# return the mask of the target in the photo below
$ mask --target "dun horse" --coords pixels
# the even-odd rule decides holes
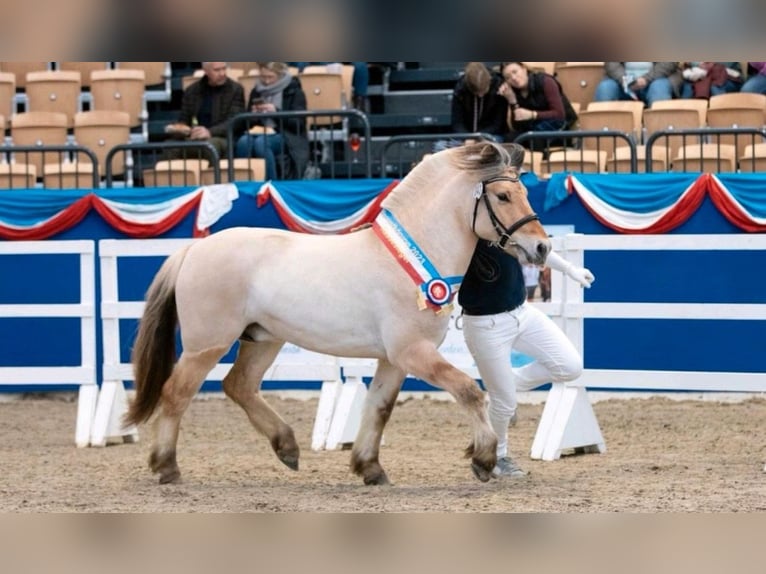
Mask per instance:
[[[493,143],[482,142],[438,152],[416,166],[383,201],[381,212],[371,227],[348,234],[319,236],[262,228],[236,228],[224,230],[184,248],[167,259],[151,283],[133,352],[136,393],[125,421],[135,424],[147,421],[158,409],[149,464],[163,484],[180,479],[176,450],[181,418],[207,375],[238,339],[240,344],[234,365],[223,381],[224,393],[243,408],[255,428],[267,437],[278,458],[291,469],[298,470],[299,448],[292,429],[259,395],[263,375],[287,340],[306,349],[337,356],[374,358],[378,361],[351,454],[351,469],[367,484],[388,484],[388,478],[379,461],[380,440],[405,377],[408,373],[450,393],[469,416],[473,438],[466,452],[477,479],[488,481],[496,461],[496,437],[488,423],[482,392],[474,380],[448,362],[437,350],[447,331],[450,305],[480,237],[494,242],[526,263],[543,264],[551,247],[547,235],[531,209],[518,174],[524,151],[516,145],[509,151]],[[181,330],[182,353],[175,363],[175,326]]]

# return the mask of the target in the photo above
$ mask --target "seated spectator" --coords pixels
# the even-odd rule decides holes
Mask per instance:
[[[245,134],[240,137],[236,144],[235,155],[243,158],[256,157],[265,159],[266,179],[301,179],[309,159],[309,147],[306,131],[305,120],[301,118],[291,118],[278,121],[271,118],[254,121],[254,126]],[[256,83],[249,96],[248,109],[255,113],[297,111],[306,110],[306,98],[298,78],[292,76],[289,72],[287,64],[282,62],[270,62],[260,64],[260,74]],[[277,172],[277,157],[284,155],[284,160],[281,173]]]
[[[742,86],[741,91],[744,92],[766,94],[766,62],[748,62],[748,65],[750,72],[749,76]]]
[[[500,142],[506,141],[509,131],[507,119],[508,105],[506,98],[498,92],[504,80],[497,74],[493,73],[481,62],[469,62],[466,66],[463,76],[459,79],[453,91],[451,110],[451,130],[456,133],[465,133],[482,132],[495,136],[496,140]]]
[[[202,62],[203,75],[199,80],[191,84],[183,93],[178,124],[171,125],[167,131],[176,137],[180,136],[194,141],[207,141],[215,147],[221,158],[227,156],[227,130],[230,120],[236,115],[244,112],[244,93],[241,85],[227,77],[227,64],[223,62]],[[178,150],[172,150],[166,157],[180,157]]]
[[[500,65],[504,80],[497,92],[506,99],[511,110],[510,120],[513,131],[518,134],[530,131],[556,131],[568,129],[577,121],[577,115],[557,80],[552,75],[542,72],[531,72],[522,62],[505,62]]]
[[[365,113],[370,113],[370,108],[368,95],[369,79],[369,70],[366,62],[343,62],[341,63],[353,65],[354,69],[352,77],[352,106],[357,109]],[[309,65],[325,65],[333,63],[331,62],[292,62],[288,64],[295,66],[302,72],[305,67]]]
[[[713,95],[735,92],[739,91],[742,84],[742,77],[741,66],[739,62],[683,62],[682,67],[684,81],[681,94],[683,98],[699,98],[706,99]]]
[[[683,77],[678,62],[605,62],[605,76],[596,88],[593,101],[605,101],[632,100],[642,101],[649,108],[653,102],[680,97],[683,81]]]

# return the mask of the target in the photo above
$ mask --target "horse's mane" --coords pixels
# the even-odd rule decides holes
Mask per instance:
[[[480,142],[473,144],[451,148],[432,154],[419,163],[396,187],[381,204],[383,208],[395,210],[397,205],[408,201],[408,197],[420,189],[438,188],[439,182],[447,182],[460,173],[467,174],[478,182],[500,175],[510,167],[520,167],[523,160],[524,149],[517,145],[509,152],[505,147],[492,142]],[[520,152],[514,148],[519,147]]]

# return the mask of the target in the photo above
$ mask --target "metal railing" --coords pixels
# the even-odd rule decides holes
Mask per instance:
[[[43,181],[43,186],[58,189],[66,187],[80,187],[79,180],[90,182],[82,187],[98,188],[100,184],[99,164],[96,154],[89,148],[82,146],[70,144],[63,145],[34,145],[30,146],[16,145],[0,145],[0,155],[3,164],[20,167],[25,166],[23,170],[8,170],[0,173],[0,188],[12,189],[17,188],[28,188],[28,185],[20,186],[14,186],[14,176],[22,175],[26,183],[32,173],[29,167],[35,167],[34,179]],[[45,166],[59,166],[58,170],[48,174],[54,178],[47,181],[54,183],[57,175],[59,185],[46,186]],[[42,173],[37,173],[34,163],[30,163],[30,155],[41,156]],[[64,166],[77,166],[81,164],[90,166],[84,172],[76,168],[72,171],[67,171]],[[74,185],[64,185],[64,177],[74,179]],[[55,162],[45,161],[51,155],[57,156]],[[80,161],[80,153],[88,157],[88,161]],[[19,155],[24,160],[19,162]],[[3,185],[7,180],[8,186]]]
[[[613,150],[617,147],[618,141],[629,148],[630,173],[637,173],[638,165],[636,144],[633,136],[625,132],[613,130],[568,130],[566,131],[529,131],[518,136],[514,141],[534,152],[543,153],[542,161],[547,163],[549,169],[543,171],[550,174],[550,154],[555,151],[568,150],[580,151],[579,160],[572,161],[569,155],[563,156],[563,171],[574,170],[577,165],[583,172],[586,163],[585,151],[607,152],[607,160],[613,167],[612,171],[617,172],[617,160],[614,156]],[[592,144],[586,140],[595,140]]]
[[[704,158],[716,160],[717,171],[731,171],[733,170],[722,170],[722,161],[726,161],[721,154],[721,145],[727,145],[721,136],[731,136],[736,151],[740,148],[741,137],[752,145],[766,141],[766,126],[762,128],[749,127],[713,128],[708,127],[691,129],[669,129],[652,132],[646,140],[646,172],[652,172],[653,152],[654,145],[664,141],[668,145],[673,137],[676,141],[680,139],[679,151],[682,155],[675,157],[670,157],[673,146],[665,145],[665,164],[667,172],[675,160],[679,159],[684,168],[691,164],[703,165],[703,147],[706,143],[715,145],[718,151],[716,158]],[[688,145],[699,145],[700,157],[687,157]],[[741,158],[739,153],[735,153],[733,172],[737,170],[739,162],[746,161],[747,158]],[[750,158],[753,168],[755,165],[756,157]]]
[[[413,134],[392,136],[386,140],[380,152],[380,177],[403,177],[417,163],[422,159],[423,155],[434,152],[434,146],[423,150],[423,144],[430,143],[438,147],[453,147],[471,140],[480,140],[495,141],[494,137],[490,134],[482,132],[459,132],[457,133],[425,134]],[[395,161],[389,159],[389,152],[395,145],[399,153]]]
[[[237,142],[252,129],[257,130],[253,137],[264,134],[257,126],[262,126],[267,119],[274,123],[273,129],[278,133],[292,133],[307,140],[309,153],[306,165],[293,165],[286,138],[282,138],[279,153],[275,154],[278,178],[288,176],[294,179],[310,179],[322,177],[333,179],[340,177],[372,177],[371,148],[371,128],[366,114],[356,109],[330,109],[324,110],[270,112],[264,113],[250,112],[237,115],[230,121],[227,129],[228,159],[233,160],[236,155]],[[255,158],[251,144],[248,148],[248,154],[239,157]],[[229,161],[230,177],[233,177],[233,161]],[[338,160],[339,155],[344,159]]]
[[[111,188],[114,184],[114,175],[113,162],[118,153],[124,153],[125,177],[125,187],[134,187],[137,178],[142,185],[146,170],[154,169],[157,161],[168,160],[177,160],[183,163],[199,160],[206,160],[210,163],[208,169],[212,170],[213,183],[221,183],[221,176],[219,163],[220,157],[215,147],[207,141],[169,141],[165,142],[121,144],[113,147],[106,156],[105,165],[106,187]],[[189,178],[183,170],[182,183],[175,185],[193,185],[201,183]],[[168,165],[167,174],[171,174],[171,169]]]

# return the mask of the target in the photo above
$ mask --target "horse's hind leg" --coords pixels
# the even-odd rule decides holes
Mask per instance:
[[[389,419],[406,373],[397,368],[387,361],[382,359],[378,363],[377,369],[365,400],[360,428],[354,442],[351,458],[351,467],[354,473],[362,477],[366,485],[384,485],[389,483],[387,476],[379,462],[379,451],[384,427]]]
[[[149,464],[152,471],[160,475],[159,484],[175,482],[181,477],[176,458],[176,449],[181,418],[204,381],[205,377],[225,353],[228,348],[214,348],[201,352],[183,352],[174,368],[170,377],[163,387],[159,413],[155,421],[155,444],[150,457]]]
[[[254,427],[268,438],[273,449],[280,461],[293,470],[298,470],[299,456],[299,448],[292,429],[264,400],[259,392],[263,376],[276,357],[284,342],[256,342],[241,340],[237,358],[232,368],[223,381],[223,387],[226,394],[244,409]]]

